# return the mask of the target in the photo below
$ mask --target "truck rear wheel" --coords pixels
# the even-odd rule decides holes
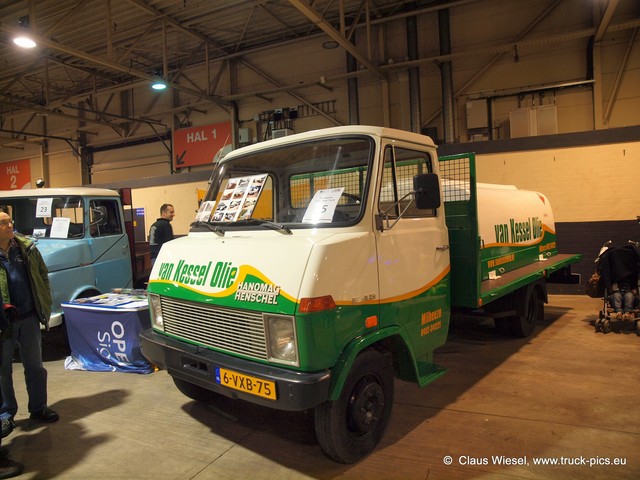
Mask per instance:
[[[532,286],[523,288],[516,293],[515,297],[519,305],[517,306],[518,314],[510,318],[510,328],[512,335],[519,337],[527,337],[533,334],[537,323],[543,319],[544,315],[544,302],[541,289],[537,284]]]
[[[390,361],[377,351],[371,350],[362,353],[355,360],[338,400],[325,402],[315,408],[315,425],[318,442],[325,453],[334,460],[343,463],[353,463],[372,452],[384,434],[391,414],[394,392],[394,375]]]
[[[212,391],[194,384],[178,378],[172,377],[174,383],[180,392],[193,400],[203,402],[210,402],[216,399],[218,394]]]

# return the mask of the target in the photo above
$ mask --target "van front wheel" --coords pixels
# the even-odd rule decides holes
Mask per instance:
[[[384,434],[391,414],[394,392],[394,376],[390,361],[377,351],[367,350],[357,357],[348,376],[340,396],[337,400],[324,402],[315,409],[315,425],[318,442],[325,453],[334,460],[343,463],[354,463],[373,451]]]

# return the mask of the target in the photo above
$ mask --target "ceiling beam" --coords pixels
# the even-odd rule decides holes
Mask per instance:
[[[370,71],[383,81],[386,77],[382,70],[362,54],[358,50],[355,46],[328,22],[315,10],[301,0],[288,0],[290,4],[300,11],[304,15],[326,33],[329,37],[335,41]]]
[[[602,19],[595,34],[594,39],[595,42],[600,42],[605,34],[617,7],[620,0],[609,0],[606,6],[604,14],[602,15]]]

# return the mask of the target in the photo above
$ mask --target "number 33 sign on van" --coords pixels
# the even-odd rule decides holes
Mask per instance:
[[[10,190],[26,188],[31,188],[30,159],[24,159],[26,160],[21,160],[6,162],[0,164],[0,172],[3,172],[0,176],[0,190]]]

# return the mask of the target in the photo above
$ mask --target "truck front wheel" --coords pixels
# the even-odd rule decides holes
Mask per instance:
[[[390,361],[377,351],[369,350],[359,355],[355,360],[338,400],[325,402],[315,408],[315,426],[317,439],[324,452],[334,460],[343,463],[353,463],[372,452],[384,434],[391,414],[394,392],[394,375]]]

